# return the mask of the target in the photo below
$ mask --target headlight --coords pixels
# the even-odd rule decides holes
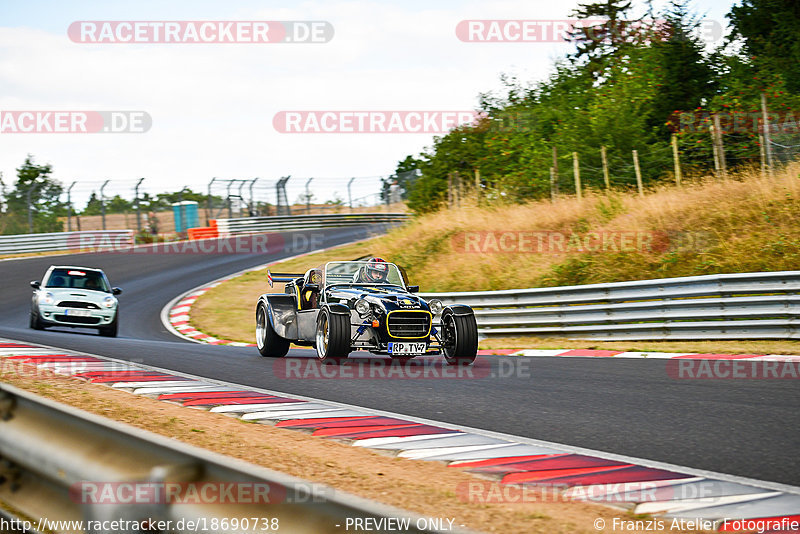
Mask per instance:
[[[432,299],[428,302],[432,315],[438,315],[444,310],[444,305],[442,301],[438,299]]]
[[[51,292],[47,292],[42,295],[41,294],[38,301],[42,304],[46,304],[50,305],[54,304],[54,296]]]
[[[363,299],[359,299],[355,304],[355,309],[359,315],[363,317],[369,313],[371,309],[370,305],[367,301]]]
[[[107,307],[108,308],[112,308],[116,304],[116,300],[114,298],[110,297],[105,297],[103,301],[103,306]]]

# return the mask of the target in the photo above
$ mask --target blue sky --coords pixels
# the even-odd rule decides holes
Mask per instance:
[[[54,176],[67,184],[78,180],[74,192],[85,197],[105,179],[113,180],[106,192],[128,195],[136,178],[145,177],[144,189],[153,193],[187,186],[202,190],[212,177],[274,179],[291,174],[289,198],[294,201],[309,176],[317,198],[345,197],[348,177],[372,177],[391,173],[398,160],[431,144],[431,134],[280,134],[272,128],[272,116],[283,110],[472,110],[479,93],[498,89],[501,72],[532,81],[546,77],[553,60],[569,50],[568,44],[514,43],[462,43],[455,36],[455,24],[464,19],[566,19],[577,1],[512,0],[488,1],[338,1],[278,2],[248,0],[216,1],[2,1],[0,7],[0,110],[145,110],[153,117],[153,128],[145,134],[0,134],[0,170],[9,184],[27,153],[54,166]],[[65,34],[70,23],[80,20],[327,20],[335,27],[335,37],[328,44],[240,44],[236,45],[140,44],[92,45],[71,42]],[[724,25],[731,1],[697,0],[692,5],[699,14]],[[374,192],[378,180],[365,178],[355,182],[360,195]]]

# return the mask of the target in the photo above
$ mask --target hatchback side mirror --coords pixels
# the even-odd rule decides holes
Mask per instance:
[[[407,287],[408,292],[412,293],[416,293],[419,292],[420,288],[420,286],[418,285],[411,285]]]
[[[122,293],[122,289],[118,287],[114,287],[113,289],[112,287],[112,294],[114,295],[118,295]]]
[[[39,289],[41,285],[40,281],[31,281],[30,284],[31,287],[35,289]]]

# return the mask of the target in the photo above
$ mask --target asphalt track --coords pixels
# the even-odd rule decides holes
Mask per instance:
[[[289,246],[268,254],[88,254],[0,261],[0,336],[102,355],[250,386],[364,406],[370,408],[713,471],[800,486],[796,457],[800,442],[800,397],[797,380],[674,380],[666,374],[666,360],[586,358],[544,358],[484,357],[477,360],[475,376],[484,376],[491,370],[500,376],[458,379],[286,379],[272,369],[275,361],[261,358],[255,349],[205,345],[179,340],[160,323],[159,312],[172,298],[195,287],[237,271],[302,252]],[[114,339],[102,338],[92,330],[76,329],[29,330],[27,323],[31,291],[28,281],[40,278],[50,264],[72,264],[104,268],[113,284],[122,287],[120,336]],[[325,248],[368,236],[364,227],[314,231]],[[288,358],[312,358],[311,351],[293,351]],[[292,243],[292,233],[283,242]]]

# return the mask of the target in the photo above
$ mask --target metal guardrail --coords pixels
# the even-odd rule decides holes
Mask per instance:
[[[361,213],[351,214],[298,215],[242,218],[232,219],[217,219],[216,224],[220,236],[225,236],[231,234],[250,233],[283,230],[297,230],[352,226],[360,226],[372,224],[395,224],[404,222],[410,217],[406,213]]]
[[[307,533],[344,532],[347,518],[407,518],[410,522],[409,532],[438,532],[416,528],[419,516],[339,491],[325,485],[312,483],[172,440],[65,406],[0,382],[0,498],[21,513],[34,518],[46,517],[50,521],[82,521],[84,526],[103,521],[171,521],[169,532],[257,532],[269,531]],[[109,523],[107,528],[91,528],[87,532],[134,532]],[[234,484],[227,494],[235,498],[225,498],[225,490],[205,491],[213,484]],[[53,526],[39,525],[33,521],[35,530],[58,531]],[[101,497],[103,504],[82,502]],[[272,528],[271,518],[278,518],[278,528]],[[157,487],[173,488],[158,494]],[[379,528],[372,532],[393,531]],[[260,519],[268,520],[265,529]]]
[[[97,231],[83,231],[0,236],[0,255],[9,254],[90,249],[95,250],[102,249],[120,248],[134,244],[134,230],[99,230]]]
[[[580,339],[613,340],[734,339],[799,339],[800,332],[800,271],[711,275],[561,287],[475,292],[426,293],[425,298],[438,298],[445,302],[466,304],[474,307],[480,334],[487,336],[531,335]]]

